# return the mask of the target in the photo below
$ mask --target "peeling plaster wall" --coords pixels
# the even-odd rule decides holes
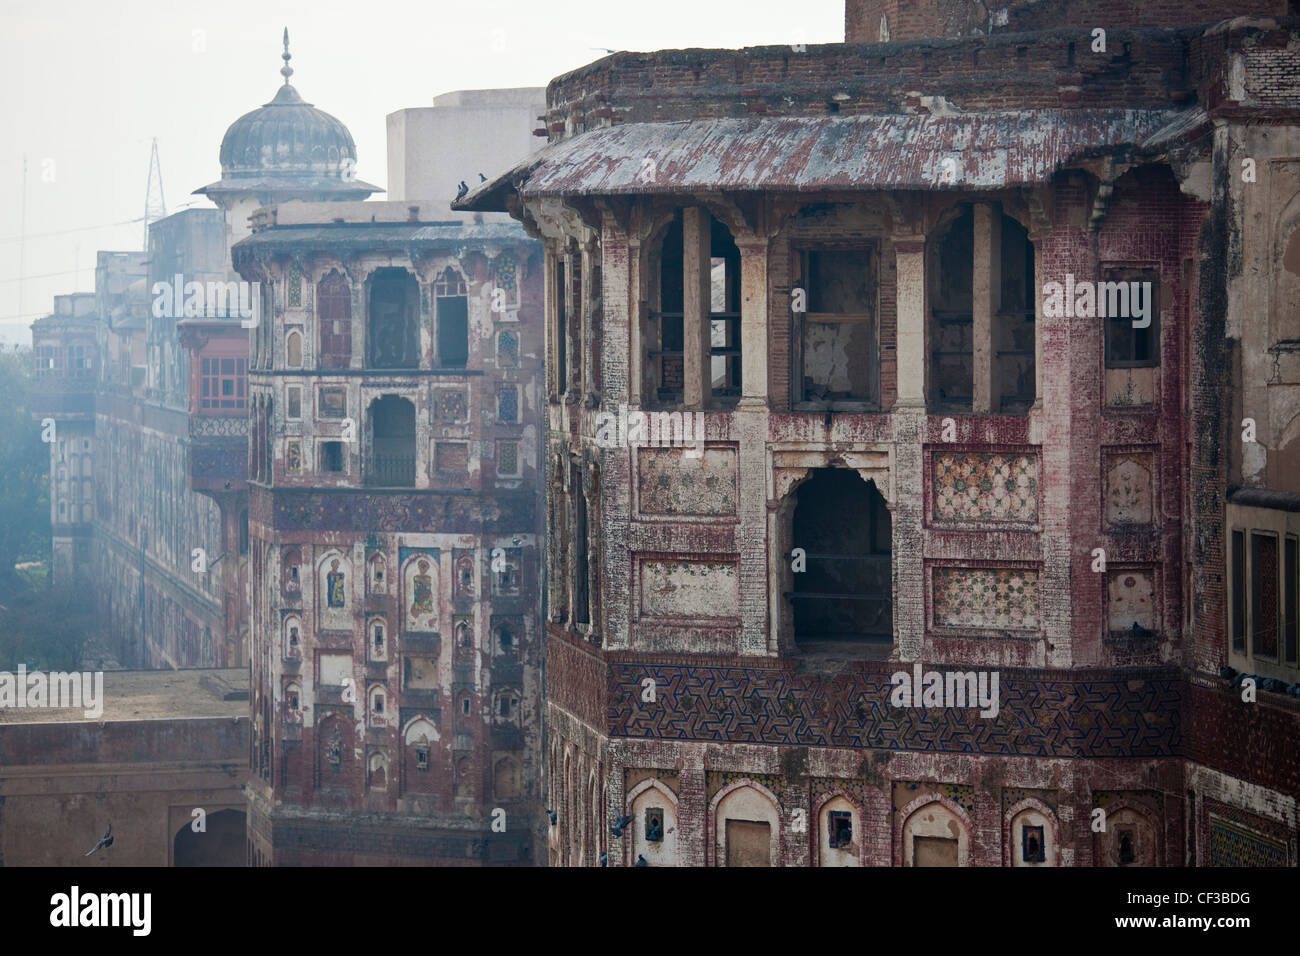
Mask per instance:
[[[252,394],[272,407],[270,481],[252,485],[250,496],[254,608],[252,787],[249,832],[258,859],[270,865],[518,864],[539,858],[541,706],[539,417],[542,403],[541,254],[536,245],[521,237],[413,246],[402,255],[367,237],[368,217],[355,225],[353,246],[343,254],[290,237],[268,252],[235,251],[240,269],[282,289],[291,276],[302,275],[301,305],[290,306],[278,295],[271,334],[274,374],[252,372]],[[415,285],[420,367],[409,371],[367,369],[367,278],[380,268],[406,269]],[[370,414],[384,395],[405,398],[414,407],[414,478],[408,489],[375,484],[371,456],[399,446],[377,444]],[[353,288],[350,368],[317,369],[316,283],[337,269]],[[438,365],[436,284],[450,267],[465,283],[470,353],[464,370]],[[347,419],[354,423],[340,473],[322,472],[318,444],[343,439]],[[281,344],[294,329],[303,332],[303,369],[286,368]],[[301,416],[287,416],[290,388],[301,390]],[[301,624],[300,645],[292,650],[285,631],[290,619]],[[273,226],[255,238],[277,237]]]
[[[1279,694],[1249,710],[1214,672],[1226,659],[1222,546],[1234,411],[1225,404],[1235,338],[1271,329],[1268,244],[1241,220],[1242,208],[1283,210],[1292,186],[1241,193],[1234,106],[1260,111],[1288,99],[1288,79],[1270,79],[1292,50],[1289,28],[1266,23],[1199,30],[1112,31],[1125,68],[1063,62],[1065,42],[1055,33],[1019,43],[1026,67],[1073,68],[1071,104],[1116,100],[1107,83],[1124,73],[1126,102],[1199,101],[1228,121],[1144,164],[1131,155],[1056,173],[1048,183],[1012,193],[762,195],[731,204],[715,195],[526,200],[521,212],[547,240],[550,261],[602,263],[601,289],[569,287],[567,342],[595,343],[596,368],[574,373],[582,388],[549,397],[550,536],[548,641],[549,801],[564,810],[552,834],[552,863],[592,865],[566,822],[639,813],[647,779],[673,793],[680,865],[725,861],[726,788],[776,801],[774,865],[830,864],[819,810],[840,799],[854,811],[856,859],[864,865],[904,865],[929,812],[940,837],[959,826],[959,861],[982,866],[1024,864],[1024,826],[1044,827],[1044,865],[1180,865],[1190,857],[1296,862],[1292,769],[1299,710]],[[1110,270],[1153,270],[1160,304],[1157,368],[1108,370],[1102,318],[1035,314],[1036,405],[1025,415],[951,415],[925,409],[932,241],[962,202],[988,202],[1025,228],[1034,251],[1033,290],[1050,281],[1100,282]],[[705,407],[706,463],[672,471],[672,454],[597,443],[597,414],[648,401],[640,386],[656,277],[655,230],[676,202],[727,218],[761,307],[746,313],[745,362],[761,351],[761,384],[735,407]],[[774,48],[756,51],[668,51],[608,58],[551,83],[548,116],[553,140],[617,122],[734,116],[744,111],[819,115],[814,99],[845,83],[842,111],[907,110],[910,102],[838,74],[846,49],[810,51],[803,85],[780,102],[771,93],[789,82],[792,53]],[[882,489],[892,520],[894,641],[865,651],[809,653],[790,637],[790,494],[813,468],[850,467]],[[791,309],[800,240],[872,242],[879,251],[880,412],[800,408],[793,387],[798,318]],[[917,661],[927,667],[1000,670],[1003,708],[996,719],[949,722],[889,707],[889,673]],[[971,91],[1013,41],[999,38],[880,48],[880,66],[919,63],[963,110],[990,106]],[[581,476],[599,469],[599,496],[588,502],[587,538],[603,604],[589,623],[574,622],[572,570]],[[665,573],[649,576],[657,604],[647,599],[646,570],[734,562],[738,585],[700,594]],[[1236,130],[1288,155],[1293,119],[1280,113]],[[571,781],[574,763],[602,766],[609,790],[599,799]],[[1000,109],[1040,102],[1028,82],[1001,90]],[[635,865],[637,836],[609,851],[609,865]],[[1105,835],[1090,827],[1097,809],[1113,818]],[[1129,728],[1100,747],[1097,727]],[[822,209],[800,236],[797,213]],[[751,806],[735,820],[767,819]],[[1052,727],[1078,736],[1049,742]]]

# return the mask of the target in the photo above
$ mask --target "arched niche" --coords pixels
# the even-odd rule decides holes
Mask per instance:
[[[770,790],[754,781],[745,779],[728,785],[716,795],[710,805],[709,820],[710,838],[710,864],[716,866],[775,866],[780,864],[780,815],[778,802]]]
[[[405,630],[415,632],[432,632],[438,630],[440,615],[439,610],[441,591],[439,585],[439,570],[438,561],[432,554],[421,552],[408,559],[402,567],[402,598]]]
[[[971,822],[965,812],[949,799],[941,797],[922,797],[904,809],[900,816],[902,820],[900,837],[902,866],[969,866]]]
[[[1059,825],[1055,815],[1045,804],[1033,799],[1026,799],[1012,806],[1004,815],[1004,865],[1015,867],[1051,867],[1060,865],[1060,848]]]
[[[814,854],[814,864],[823,867],[862,867],[865,843],[863,834],[864,818],[863,808],[843,790],[837,790],[822,797],[813,807],[813,814],[816,820]]]
[[[633,865],[639,856],[644,856],[650,866],[679,866],[678,831],[678,802],[676,794],[662,782],[653,778],[641,782],[627,794],[626,814],[633,817],[627,865]]]

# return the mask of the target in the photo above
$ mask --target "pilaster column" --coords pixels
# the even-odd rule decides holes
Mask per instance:
[[[996,203],[976,203],[973,208],[974,227],[972,289],[973,317],[973,414],[990,414],[1000,399],[994,393],[993,370],[996,364],[993,335],[994,318],[1000,308],[1000,292],[1001,215]]]
[[[687,409],[697,410],[709,407],[711,395],[711,321],[711,215],[703,207],[690,207],[683,211],[683,294],[684,404]]]
[[[896,262],[897,362],[897,395],[894,411],[924,412],[926,401],[926,302],[925,243],[922,236],[909,235],[894,238]]]
[[[740,340],[742,351],[742,396],[740,406],[757,406],[766,408],[768,403],[769,296],[768,291],[768,260],[769,240],[765,237],[751,239],[738,239],[737,243],[741,258],[740,277],[742,291]]]

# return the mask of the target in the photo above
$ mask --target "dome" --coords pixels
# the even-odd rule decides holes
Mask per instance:
[[[355,169],[356,151],[352,135],[341,121],[303,101],[298,92],[286,81],[271,102],[239,118],[228,129],[221,143],[220,161],[223,177],[295,176],[300,175],[313,177]]]
[[[225,132],[220,149],[221,180],[194,192],[214,198],[221,195],[254,193],[268,200],[296,195],[302,198],[362,198],[379,188],[355,179],[356,149],[351,133],[340,120],[304,101],[288,80],[294,71],[289,67],[288,32],[284,30],[283,83],[271,101],[237,119]]]
[[[230,126],[222,140],[219,159],[224,178],[298,176],[316,177],[355,169],[356,153],[354,141],[346,126],[336,118],[306,102],[288,80],[294,71],[289,66],[288,37],[286,28],[284,39],[284,83],[270,102],[238,119]]]

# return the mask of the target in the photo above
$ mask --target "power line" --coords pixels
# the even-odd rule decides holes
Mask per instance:
[[[14,278],[0,279],[0,283],[23,281],[34,279],[62,276],[72,274],[78,274],[96,271],[91,267],[44,274],[21,276]]]
[[[71,233],[129,225],[145,221],[143,216],[138,218],[100,225],[79,227],[64,230],[0,238],[0,242],[20,242],[31,239],[64,235]]]
[[[49,311],[42,312],[10,315],[8,316],[0,316],[0,323],[16,321],[28,318],[47,316],[51,314]]]

